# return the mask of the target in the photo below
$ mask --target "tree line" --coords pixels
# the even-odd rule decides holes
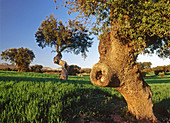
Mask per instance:
[[[61,75],[61,71],[59,68],[58,70],[56,69],[47,70],[49,69],[43,69],[43,66],[41,65],[36,65],[38,64],[30,66],[28,68],[23,70],[22,72],[31,72],[42,73],[57,74]],[[72,75],[82,75],[83,77],[83,74],[90,74],[91,70],[91,68],[82,68],[76,65],[69,65],[69,73],[67,74]],[[8,66],[7,66],[0,68],[0,70],[7,71],[18,71],[18,68],[16,67],[13,68],[9,67],[12,65],[10,65]],[[15,66],[14,64],[13,66]],[[25,70],[27,71],[24,71]]]
[[[141,72],[144,78],[148,72],[149,73],[153,72],[156,76],[160,74],[158,73],[163,73],[164,75],[168,74],[169,71],[170,73],[170,65],[159,66],[151,68],[152,63],[150,62],[138,62],[137,64],[139,69]]]

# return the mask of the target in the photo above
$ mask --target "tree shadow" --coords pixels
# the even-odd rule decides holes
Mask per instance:
[[[33,82],[50,82],[48,81],[55,82],[59,82],[71,84],[88,84],[92,85],[90,81],[80,80],[65,80],[59,79],[59,77],[54,78],[42,77],[35,77],[29,76],[31,77],[17,76],[18,77],[12,76],[0,76],[0,81],[10,81],[21,82],[19,81],[26,82],[30,81]]]
[[[170,110],[170,98],[167,99],[165,99],[158,103],[155,103],[153,109],[155,113],[155,114],[160,121],[164,122],[168,122],[168,121],[170,118],[170,113],[167,111]]]
[[[38,82],[43,81],[41,82],[50,81],[55,81],[60,79],[51,78],[47,78],[35,77],[26,77],[20,76],[16,77],[12,76],[0,76],[0,80],[3,81],[17,81],[15,82],[24,81],[22,82],[27,81]]]
[[[65,107],[65,108],[62,115],[65,120],[71,122],[76,123],[81,122],[82,119],[85,122],[95,121],[100,122],[114,122],[114,119],[110,116],[118,114],[119,115],[124,115],[122,109],[127,105],[123,97],[121,98],[111,94],[109,92],[96,88],[83,88],[81,89],[76,89],[76,92],[68,93],[70,94],[65,95],[63,100],[67,100],[69,98],[73,98],[76,96],[80,96],[81,94],[81,98],[80,101],[76,103],[72,102],[71,103],[70,107]],[[71,116],[75,115],[76,117],[74,118]],[[76,93],[79,92],[78,94]]]
[[[160,83],[161,84],[166,83],[170,83],[170,80],[166,79],[168,80],[165,80],[160,78],[158,79],[150,79],[152,80],[148,79],[144,80],[149,84],[156,84]]]
[[[170,75],[170,72],[166,72],[165,76],[166,75]]]

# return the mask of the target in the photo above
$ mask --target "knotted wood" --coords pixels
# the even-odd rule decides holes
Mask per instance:
[[[153,112],[153,108],[152,95],[150,87],[144,80],[135,62],[137,57],[130,46],[124,42],[120,41],[120,39],[115,38],[114,34],[108,33],[105,38],[101,39],[99,45],[100,61],[96,64],[93,67],[90,75],[91,81],[93,84],[104,87],[112,87],[116,89],[122,94],[125,99],[127,103],[129,112],[135,116],[138,120],[144,120],[156,122],[157,120]]]
[[[62,60],[61,61],[61,57],[56,56],[55,58],[54,56],[54,63],[55,63],[61,66],[62,68],[60,79],[67,80],[68,78],[69,66],[66,64],[68,63]]]

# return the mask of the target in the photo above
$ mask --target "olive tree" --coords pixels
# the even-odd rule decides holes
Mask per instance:
[[[93,17],[92,28],[92,33],[99,35],[100,42],[98,47],[100,55],[100,61],[93,66],[90,77],[93,84],[98,85],[104,87],[108,86],[117,89],[124,97],[127,103],[129,112],[135,116],[139,120],[146,120],[157,121],[157,120],[153,112],[153,108],[152,95],[150,87],[143,79],[139,70],[136,63],[137,58],[140,53],[152,53],[156,52],[160,57],[165,57],[169,58],[170,54],[170,49],[169,51],[170,43],[169,38],[170,34],[169,21],[170,5],[169,0],[65,0],[64,5],[66,7],[69,9],[69,14],[74,12],[78,12],[78,18],[83,18],[86,24]]]
[[[35,56],[32,50],[27,49],[29,48],[24,48],[23,47],[19,48],[18,49],[16,48],[8,49],[4,51],[2,51],[1,55],[1,59],[3,59],[7,61],[8,59],[11,63],[15,63],[18,69],[18,72],[24,72],[28,70],[29,69],[29,65],[33,60],[35,57]]]
[[[88,31],[82,24],[77,21],[73,20],[69,20],[67,26],[64,25],[62,21],[57,21],[57,19],[52,15],[50,15],[47,19],[42,22],[41,25],[35,35],[38,46],[42,47],[43,48],[47,46],[50,46],[55,48],[55,50],[54,51],[58,53],[54,59],[54,63],[58,64],[62,66],[62,76],[59,78],[63,79],[67,79],[68,71],[68,66],[66,61],[61,60],[62,56],[62,54],[64,51],[69,52],[76,54],[76,55],[81,53],[82,55],[82,56],[86,57],[86,52],[88,52],[88,48],[92,46],[92,38],[89,37]]]

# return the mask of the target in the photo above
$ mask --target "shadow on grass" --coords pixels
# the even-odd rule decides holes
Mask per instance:
[[[42,77],[29,77],[17,76],[19,77],[11,76],[0,76],[0,81],[16,81],[17,82],[21,81],[25,82],[23,81],[29,82],[27,81],[36,82],[50,82],[48,81],[55,82],[59,82],[71,84],[91,84],[91,82],[90,81],[80,80],[63,80],[59,79],[59,77],[54,78]]]
[[[160,83],[161,84],[166,83],[170,83],[170,80],[168,79],[165,80],[160,78],[158,79],[159,78],[155,79],[145,79],[145,81],[149,84],[156,84]]]
[[[158,119],[162,121],[162,122],[166,122],[167,120],[167,123],[170,118],[170,113],[168,113],[168,109],[170,112],[170,97],[169,99],[165,99],[158,103],[154,104],[154,105],[153,109]]]
[[[38,82],[43,81],[41,82],[49,81],[60,80],[58,79],[52,78],[48,78],[34,77],[26,77],[20,76],[16,77],[12,76],[0,76],[0,80],[3,81],[18,81],[16,82],[23,81],[29,81],[36,82],[36,81]]]
[[[170,72],[166,73],[164,74],[166,75],[170,75]]]
[[[70,121],[74,123],[78,123],[82,120],[85,122],[89,122],[94,120],[97,122],[114,122],[114,120],[111,116],[111,114],[116,115],[114,114],[119,114],[119,115],[123,113],[122,109],[126,106],[126,103],[124,99],[122,98],[120,98],[115,95],[111,95],[111,94],[107,92],[96,88],[97,89],[93,89],[87,88],[85,89],[78,89],[74,92],[68,94],[64,96],[63,100],[67,100],[68,98],[72,98],[75,96],[79,96],[80,93],[81,97],[81,98],[79,102],[78,103],[74,103],[74,100],[71,104],[71,107],[65,107],[64,111],[62,115],[63,117],[66,121]],[[77,117],[73,118],[73,115]],[[78,94],[76,93],[79,92]]]

